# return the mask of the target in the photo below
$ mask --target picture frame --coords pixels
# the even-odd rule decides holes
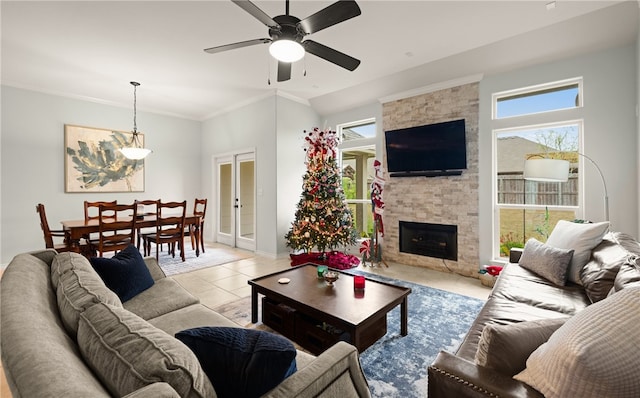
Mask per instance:
[[[144,160],[134,160],[128,159],[118,150],[131,144],[133,136],[132,132],[64,124],[65,192],[69,193],[104,192],[144,192],[145,186],[144,172],[145,168]],[[138,133],[139,142],[144,146],[144,134]]]

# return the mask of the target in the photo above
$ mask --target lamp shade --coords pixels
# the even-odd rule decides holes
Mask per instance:
[[[275,58],[280,61],[285,62],[294,62],[299,60],[305,55],[305,51],[301,44],[295,41],[286,39],[275,40],[270,46],[269,49],[270,54]]]
[[[524,172],[524,179],[529,180],[547,182],[565,182],[568,180],[569,170],[569,162],[565,160],[540,158],[542,159],[529,159],[525,161]]]
[[[146,148],[134,147],[124,147],[126,148],[121,148],[120,151],[126,158],[133,160],[137,160],[144,159],[147,155],[151,153],[152,151]]]

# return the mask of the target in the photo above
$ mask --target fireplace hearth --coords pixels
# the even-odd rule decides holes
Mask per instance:
[[[457,226],[453,225],[437,224],[399,221],[399,252],[415,254],[430,257],[439,258],[457,261]]]

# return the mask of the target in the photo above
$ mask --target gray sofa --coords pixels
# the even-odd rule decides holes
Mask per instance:
[[[545,396],[576,397],[640,397],[640,383],[635,373],[638,367],[640,338],[634,331],[639,320],[640,284],[640,243],[631,236],[617,232],[609,232],[591,252],[589,260],[580,271],[579,283],[568,282],[562,287],[518,264],[520,256],[513,256],[498,278],[489,297],[456,353],[442,351],[428,368],[429,397],[516,397],[539,398]]]
[[[123,303],[107,288],[86,259],[74,253],[56,253],[53,249],[17,255],[6,268],[1,279],[1,349],[3,368],[13,397],[106,397],[123,395],[129,397],[176,397],[180,396],[215,397],[215,392],[192,352],[173,336],[177,331],[202,326],[239,326],[203,305],[171,278],[167,279],[153,257],[144,259],[154,281],[153,286]],[[297,351],[297,371],[263,396],[270,397],[370,397],[370,392],[359,363],[358,353],[353,346],[340,342],[317,357]],[[117,353],[109,351],[101,353],[97,346],[110,339],[123,339],[120,334],[128,335],[130,346]],[[128,363],[124,369],[119,369],[128,353],[135,357],[126,359],[145,369],[141,370]],[[143,359],[139,351],[144,349],[157,349],[149,359]],[[116,317],[115,325],[104,326]],[[128,389],[126,393],[117,393],[123,389]]]

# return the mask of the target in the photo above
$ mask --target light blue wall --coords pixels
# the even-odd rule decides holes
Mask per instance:
[[[584,107],[575,111],[573,115],[584,120],[583,152],[591,157],[600,167],[606,180],[610,203],[610,217],[613,230],[625,232],[638,237],[638,130],[635,107],[638,101],[638,70],[636,48],[635,44],[622,48],[616,48],[552,63],[533,66],[494,76],[485,76],[480,85],[480,231],[488,231],[480,235],[480,259],[484,262],[491,260],[492,197],[492,129],[498,124],[491,121],[491,93],[577,77],[583,77]],[[597,221],[603,220],[604,194],[600,177],[590,164],[585,163],[585,217]]]
[[[60,220],[83,219],[83,200],[117,200],[121,202],[131,202],[136,199],[187,200],[192,207],[193,198],[200,195],[200,122],[138,111],[137,122],[140,131],[145,134],[145,144],[154,151],[145,161],[145,193],[64,193],[64,124],[70,124],[127,131],[132,129],[132,109],[128,109],[60,97],[11,87],[3,86],[1,94],[1,187],[1,263],[7,263],[16,254],[45,247],[43,237],[35,207],[39,203],[45,204],[50,226],[55,229],[60,227]]]

